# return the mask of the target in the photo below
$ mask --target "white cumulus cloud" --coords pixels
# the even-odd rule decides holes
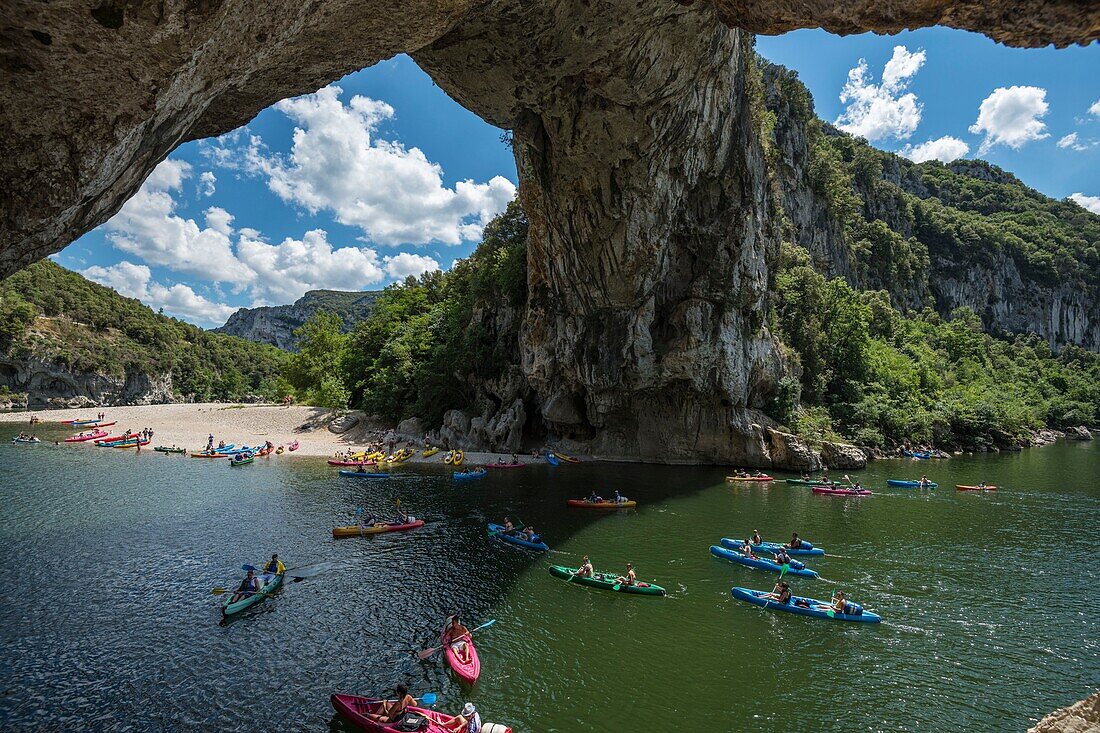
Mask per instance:
[[[208,197],[214,195],[216,188],[216,175],[211,171],[204,171],[199,178],[199,193],[204,196]]]
[[[1093,213],[1100,215],[1100,196],[1091,196],[1085,195],[1081,192],[1077,192],[1067,197],[1072,200],[1085,209]]]
[[[916,146],[906,145],[899,153],[917,163],[933,160],[938,160],[945,163],[949,163],[966,155],[969,151],[969,145],[963,141],[953,136],[944,136],[937,139],[927,141]]]
[[[1100,99],[1099,99],[1089,107],[1088,111],[1092,116],[1100,117]]]
[[[1067,148],[1076,151],[1083,151],[1096,146],[1100,145],[1100,141],[1093,139],[1083,139],[1075,132],[1063,136],[1057,143],[1058,148]]]
[[[866,60],[860,59],[859,64],[849,71],[847,80],[840,95],[840,101],[848,106],[836,121],[837,127],[849,133],[874,141],[889,137],[905,140],[914,132],[921,120],[921,106],[915,94],[906,91],[910,81],[925,62],[926,55],[923,49],[911,54],[905,46],[894,46],[892,58],[885,64],[880,85],[873,83]]]
[[[236,309],[230,306],[212,301],[198,294],[189,286],[177,283],[168,287],[153,281],[150,268],[127,261],[123,261],[109,267],[91,266],[81,273],[92,280],[112,288],[124,296],[137,299],[157,310],[162,309],[169,314],[190,321],[205,325],[221,325]]]
[[[479,238],[484,224],[503,210],[515,194],[515,185],[500,175],[480,184],[467,179],[448,189],[443,182],[443,170],[420,150],[377,137],[378,126],[395,115],[392,106],[357,94],[346,105],[340,100],[341,88],[329,85],[315,93],[279,102],[275,107],[297,124],[289,156],[268,155],[257,137],[251,137],[247,148],[241,152],[245,168],[265,176],[272,191],[284,200],[301,206],[312,213],[330,210],[338,222],[360,228],[371,242],[386,245],[435,242],[454,244]]]
[[[995,145],[1001,144],[1017,150],[1028,142],[1049,137],[1045,124],[1041,119],[1050,108],[1045,99],[1047,90],[1037,87],[1027,86],[998,87],[981,103],[977,119],[969,129],[973,134],[984,134],[984,139],[978,152],[982,155]]]
[[[426,272],[436,271],[440,269],[439,263],[431,257],[402,252],[394,256],[385,257],[385,271],[391,277],[397,279],[403,279],[409,276],[418,276]]]

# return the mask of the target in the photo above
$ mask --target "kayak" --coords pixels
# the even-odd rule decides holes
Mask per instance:
[[[453,462],[457,451],[452,450],[442,458],[445,464],[451,465]]]
[[[619,588],[615,588],[617,576],[613,574],[596,573],[594,577],[574,577],[575,569],[568,568],[561,566],[550,566],[548,570],[551,575],[557,578],[565,580],[574,585],[580,585],[618,592],[642,595],[663,596],[667,593],[664,588],[654,584],[638,582],[634,585],[619,584]]]
[[[230,466],[240,466],[250,464],[254,462],[254,456],[248,456],[241,459],[229,458]]]
[[[803,540],[801,548],[797,549],[786,548],[782,544],[767,542],[757,545],[752,545],[753,551],[760,551],[774,554],[781,548],[785,549],[788,555],[819,556],[823,556],[827,553],[821,548],[815,548],[809,543]],[[721,538],[721,545],[726,548],[733,550],[741,550],[744,544],[743,540],[727,538]]]
[[[903,450],[902,452],[904,456],[920,459],[930,459],[934,457],[931,453],[926,452],[916,451]]]
[[[42,443],[41,439],[30,439],[12,438],[11,441],[14,444],[29,444]]]
[[[327,460],[328,465],[337,466],[356,467],[361,465],[364,466],[373,466],[377,465],[375,461],[355,461],[333,460]]]
[[[591,502],[581,499],[569,499],[566,504],[572,507],[577,507],[597,509],[614,509],[631,508],[636,506],[636,501],[632,500],[628,500],[621,502],[607,501],[595,502]]]
[[[426,447],[422,452],[422,457],[429,457],[434,455],[440,452],[440,448],[430,447]]]
[[[778,573],[782,571],[782,566],[771,560],[760,558],[753,559],[745,556],[740,553],[718,546],[710,546],[711,555],[723,559],[755,569],[765,570]],[[818,573],[805,567],[801,562],[792,559],[790,567],[784,575],[794,575],[799,577],[814,578],[820,577]]]
[[[453,479],[457,481],[479,479],[487,475],[488,471],[483,467],[473,471],[461,471],[453,473]]]
[[[227,593],[223,608],[223,615],[227,617],[238,613],[260,602],[279,588],[283,580],[283,574],[275,575],[261,575],[260,577],[264,582],[259,591],[234,603],[230,602],[235,593]]]
[[[136,439],[138,437],[135,433],[130,435],[110,436],[94,440],[96,445],[103,445]]]
[[[279,446],[275,451],[275,455],[280,455],[284,452],[284,448],[283,446]]]
[[[508,534],[504,532],[504,527],[501,525],[490,523],[488,525],[489,535],[499,540],[518,546],[538,551],[548,551],[549,547],[544,543],[538,535],[534,535],[535,541],[528,541],[523,535],[518,533]]]
[[[399,463],[405,461],[413,455],[413,451],[407,449],[403,449],[386,458],[385,462],[392,463]]]
[[[399,474],[392,474],[387,472],[383,473],[374,473],[344,470],[343,469],[338,472],[342,476],[358,478],[381,479],[385,479],[399,476]]]
[[[524,463],[516,462],[514,463],[506,463],[486,464],[485,468],[494,469],[510,469],[523,467]]]
[[[186,449],[182,448],[174,448],[166,446],[156,446],[153,450],[158,452],[167,453],[186,453]]]
[[[469,657],[468,662],[460,659],[457,652],[452,648],[451,644],[446,644],[444,650],[448,664],[459,678],[471,685],[477,682],[480,672],[480,662],[477,652],[470,635],[466,634],[459,639],[465,641]],[[442,632],[439,640],[444,644]]]
[[[734,587],[730,591],[735,598],[772,610],[784,611],[796,614],[831,620],[870,623],[878,623],[883,619],[877,614],[864,610],[857,604],[849,603],[849,608],[853,607],[859,611],[854,613],[836,613],[832,616],[827,615],[832,605],[823,601],[793,596],[789,604],[781,604],[774,600],[764,597],[767,592],[740,587]],[[797,605],[803,602],[807,605]]]
[[[341,538],[354,537],[409,530],[425,525],[424,520],[417,519],[407,523],[385,523],[381,522],[368,526],[353,525],[333,528],[332,533],[334,538]]]
[[[886,482],[888,486],[899,488],[921,488],[920,480],[898,480],[890,479]],[[938,487],[938,484],[934,482],[926,482],[925,487],[933,489]]]
[[[814,486],[811,491],[816,494],[820,494],[838,496],[868,496],[873,495],[871,491],[865,489],[857,490],[849,488],[840,488],[821,486]]]
[[[296,439],[295,441],[287,446],[287,449],[292,452],[298,450],[299,447],[299,443]]]
[[[741,481],[742,482],[770,482],[775,480],[772,476],[751,476],[747,477],[733,476],[726,476],[726,481],[731,482]]]
[[[959,491],[996,491],[998,487],[995,485],[988,485],[983,487],[971,485],[956,485],[955,488]]]
[[[69,443],[84,442],[90,440],[100,439],[108,435],[106,431],[102,431],[100,432],[83,436],[78,435],[67,438],[63,441]]]
[[[785,479],[784,481],[788,484],[792,485],[813,486],[819,486],[823,485],[832,486],[838,486],[842,485],[841,482],[831,481],[808,480],[798,479]]]
[[[553,455],[560,460],[570,463],[581,463],[580,459],[555,451]]]
[[[457,466],[462,464],[465,456],[464,451],[459,450],[454,453],[451,464]]]
[[[142,441],[127,441],[110,444],[109,447],[123,449],[135,447],[139,447],[149,445],[150,441],[151,440],[147,439]]]
[[[379,711],[384,701],[355,695],[337,693],[330,696],[331,704],[338,714],[358,729],[372,733],[401,733],[406,726],[398,727],[392,724],[383,724],[375,721],[368,716]],[[455,717],[434,710],[410,706],[407,710],[427,720],[427,726],[415,729],[421,733],[451,733],[451,725]]]
[[[543,455],[548,463],[553,466],[557,466],[560,464],[560,460],[551,452],[548,452]]]

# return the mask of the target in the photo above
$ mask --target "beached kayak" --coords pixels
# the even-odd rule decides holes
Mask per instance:
[[[927,452],[903,450],[902,452],[904,456],[910,457],[918,459],[929,459],[933,458],[933,455]]]
[[[528,541],[522,533],[518,532],[514,532],[510,534],[504,532],[504,526],[489,522],[488,527],[489,535],[499,540],[521,547],[538,551],[548,551],[549,547],[544,543],[538,535],[534,535],[534,541]]]
[[[765,475],[766,476],[750,476],[746,477],[736,476],[726,476],[725,480],[728,482],[769,482],[774,481],[773,477]]]
[[[341,476],[366,479],[385,479],[398,477],[402,474],[392,474],[387,472],[383,473],[377,473],[353,471],[343,469],[339,472]]]
[[[436,454],[440,452],[439,448],[429,446],[425,448],[422,452],[422,457],[429,457]]]
[[[754,569],[764,570],[778,573],[782,571],[782,566],[771,560],[763,558],[749,558],[738,552],[719,546],[711,546],[710,551],[713,556]],[[818,573],[805,567],[800,561],[792,560],[790,564],[790,569],[784,574],[810,578],[820,577]]]
[[[328,465],[335,466],[353,467],[364,466],[373,466],[377,465],[375,461],[348,461],[331,459],[327,461]]]
[[[998,487],[994,485],[979,486],[973,485],[956,485],[955,488],[959,491],[996,491]]]
[[[230,457],[229,460],[231,466],[240,466],[250,464],[254,462],[254,456],[250,455],[240,459]]]
[[[636,506],[636,501],[632,500],[628,500],[621,502],[608,501],[592,502],[582,499],[569,499],[566,504],[573,507],[596,509],[616,509],[631,508]]]
[[[513,463],[504,463],[486,464],[485,468],[496,469],[509,469],[520,468],[524,466],[524,464],[520,462]]]
[[[454,472],[453,475],[453,479],[457,481],[470,480],[479,479],[487,475],[488,471],[484,468],[480,468],[472,471],[471,470]]]
[[[234,603],[230,603],[235,593],[226,593],[226,598],[223,607],[223,615],[227,617],[238,613],[262,601],[281,586],[283,579],[283,574],[272,575],[267,574],[259,576],[262,582],[260,590],[253,594]]]
[[[639,582],[632,586],[622,583],[616,588],[616,580],[618,576],[614,574],[595,573],[594,577],[573,577],[577,569],[560,566],[550,566],[548,570],[551,575],[557,578],[565,580],[574,585],[580,585],[618,592],[642,595],[664,596],[666,592],[664,588],[654,584]]]
[[[823,549],[814,547],[809,543],[803,540],[802,545],[799,549],[793,549],[787,548],[779,543],[766,542],[759,545],[752,545],[754,552],[764,552],[774,554],[781,548],[786,549],[787,553],[792,556],[798,555],[807,556],[823,556],[826,554]],[[727,538],[721,538],[721,545],[727,549],[736,550],[741,550],[744,544],[743,540]]]
[[[90,440],[101,439],[108,435],[106,431],[99,431],[99,432],[87,435],[78,435],[67,438],[63,441],[69,443],[84,442]]]
[[[466,642],[467,660],[461,659],[457,651],[453,649],[451,644],[446,644],[444,650],[448,664],[458,677],[468,684],[475,684],[480,674],[480,661],[475,647],[469,634],[460,638]],[[441,632],[440,642],[445,643]]]
[[[552,454],[560,460],[569,463],[580,463],[581,460],[563,453],[556,451]]]
[[[333,707],[341,717],[359,729],[371,733],[404,733],[407,726],[398,727],[397,725],[379,723],[370,718],[369,714],[375,714],[380,711],[383,701],[351,694],[333,694],[330,699]],[[426,722],[425,727],[416,728],[417,733],[452,733],[451,726],[454,717],[431,709],[410,706],[409,712],[423,718]]]
[[[464,451],[460,450],[455,451],[452,461],[452,465],[457,466],[462,464],[464,460],[465,456]]]
[[[888,486],[899,488],[921,488],[921,484],[919,480],[898,480],[890,479],[886,482]],[[934,482],[926,482],[923,488],[928,488],[932,489],[937,488],[938,484]]]
[[[353,525],[333,528],[332,533],[334,538],[342,538],[364,536],[384,533],[404,531],[420,527],[425,524],[424,520],[417,519],[407,523],[378,523],[368,526]]]
[[[773,599],[765,598],[767,591],[738,587],[733,587],[730,593],[736,598],[772,610],[782,611],[829,620],[870,623],[881,623],[882,617],[872,612],[863,610],[861,606],[849,602],[849,610],[859,610],[855,613],[835,613],[829,617],[830,603],[818,600],[793,596],[789,604],[781,604]]]
[[[872,492],[865,489],[857,490],[849,488],[841,488],[821,486],[813,486],[812,493],[819,494],[837,496],[871,496]]]

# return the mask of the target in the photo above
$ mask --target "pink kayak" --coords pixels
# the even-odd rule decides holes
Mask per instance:
[[[485,464],[484,468],[493,469],[507,469],[518,468],[523,467],[523,463],[515,462],[517,463],[491,463]]]
[[[360,730],[381,733],[396,733],[404,729],[389,724],[379,723],[367,716],[372,713],[377,713],[383,701],[354,695],[342,694],[333,694],[330,699],[333,707],[341,716]],[[409,711],[420,715],[427,719],[428,723],[427,727],[418,729],[424,733],[452,733],[449,725],[455,717],[432,710],[410,706]]]
[[[331,459],[327,461],[328,465],[345,467],[370,466],[377,466],[377,461],[347,461]]]
[[[95,433],[87,435],[78,435],[66,438],[64,442],[70,443],[83,442],[103,438],[108,435],[107,431],[99,431]]]
[[[480,661],[475,647],[469,634],[460,638],[466,642],[469,658],[469,662],[463,662],[450,644],[446,644],[444,649],[448,663],[454,672],[464,681],[472,685],[477,681],[480,673]],[[443,637],[441,633],[441,643],[443,643]]]
[[[847,488],[839,488],[820,486],[814,486],[811,492],[819,494],[842,496],[868,496],[873,495],[871,491],[864,489],[858,490]]]

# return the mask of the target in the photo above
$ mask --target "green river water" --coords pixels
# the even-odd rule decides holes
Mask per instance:
[[[1083,697],[1100,685],[1100,618],[1097,614],[1100,536],[1100,448],[1088,442],[940,461],[880,460],[856,475],[877,494],[860,500],[818,496],[803,487],[724,483],[725,469],[590,463],[494,472],[477,482],[455,483],[443,466],[403,468],[409,479],[373,482],[342,479],[320,459],[274,458],[236,469],[221,462],[86,447],[0,445],[0,729],[185,730],[346,730],[327,702],[332,691],[378,693],[406,681],[415,692],[435,691],[449,713],[472,699],[486,720],[507,723],[517,732],[653,730],[776,731],[1022,731],[1047,712]],[[804,558],[823,578],[793,581],[796,593],[826,599],[837,588],[885,618],[880,626],[827,622],[768,611],[732,599],[730,586],[771,588],[776,576],[711,558],[708,546],[755,529],[777,541],[796,531],[828,551],[825,558]],[[225,625],[211,588],[236,582],[241,562],[258,562],[276,550],[289,566],[331,561],[328,571],[285,588],[262,605]],[[446,612],[461,610],[469,627],[492,617],[498,623],[477,638],[483,676],[472,690],[462,688],[437,657],[422,663],[411,650],[430,645]],[[666,598],[636,597],[573,586],[548,576],[548,564],[576,565],[585,552],[600,569],[617,570],[634,561],[640,577],[667,587]],[[355,506],[384,508],[400,497],[415,514],[434,520],[418,532],[332,540],[332,525],[350,523]],[[534,555],[487,538],[485,524],[507,513],[535,526],[554,551]],[[563,502],[594,487],[606,495],[617,487],[640,504],[637,510],[608,513],[570,509]],[[885,478],[914,478],[924,471],[942,486],[931,493],[884,488]],[[1003,487],[997,494],[957,493],[952,485],[983,480]]]

